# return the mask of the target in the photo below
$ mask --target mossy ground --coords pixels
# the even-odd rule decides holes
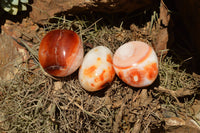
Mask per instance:
[[[60,78],[53,78],[45,74],[38,63],[37,55],[39,46],[39,42],[27,49],[30,53],[30,57],[16,66],[18,70],[13,79],[9,81],[1,81],[0,86],[0,131],[17,132],[148,132],[164,128],[165,124],[163,113],[163,108],[173,110],[177,113],[185,111],[185,115],[194,116],[187,108],[192,106],[199,98],[199,92],[197,92],[200,83],[200,79],[198,75],[186,73],[186,69],[180,69],[180,64],[173,61],[173,55],[160,58],[159,63],[159,75],[155,82],[150,86],[146,88],[134,88],[129,86],[124,83],[116,76],[114,80],[110,86],[101,91],[91,93],[84,90],[79,84],[77,71],[68,77]],[[79,34],[83,41],[85,54],[92,48],[99,45],[107,46],[113,52],[121,45],[131,40],[139,40],[144,41],[151,45],[153,39],[150,33],[143,36],[142,32],[134,31],[124,28],[122,21],[118,26],[110,25],[104,22],[104,18],[93,19],[87,20],[87,17],[76,17],[68,20],[67,17],[59,16],[61,17],[55,17],[46,25],[42,26],[44,33],[54,29],[70,29],[75,31]],[[148,32],[150,27],[146,23],[137,29]],[[157,27],[151,27],[155,32]],[[135,36],[133,37],[133,32]]]

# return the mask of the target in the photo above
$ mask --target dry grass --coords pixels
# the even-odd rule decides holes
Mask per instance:
[[[77,72],[68,77],[56,79],[45,75],[43,71],[40,69],[39,64],[33,61],[36,57],[37,62],[37,54],[39,44],[30,49],[32,50],[30,58],[26,61],[21,63],[18,67],[19,71],[11,81],[5,81],[0,83],[0,130],[11,132],[93,132],[137,132],[141,131],[145,132],[162,126],[163,122],[163,117],[161,111],[161,105],[160,101],[168,103],[172,101],[176,101],[172,95],[164,90],[164,95],[158,91],[154,90],[155,84],[148,88],[138,89],[128,86],[116,77],[110,87],[98,92],[90,93],[85,91],[80,85],[78,81]],[[47,31],[57,28],[61,29],[65,28],[74,30],[80,35],[83,40],[85,52],[96,46],[101,45],[109,47],[113,52],[122,44],[132,39],[132,33],[128,30],[126,30],[121,27],[112,27],[98,25],[98,19],[96,22],[92,23],[79,19],[73,21],[67,20],[63,17],[55,18],[58,22],[54,23],[50,23],[43,28]],[[181,88],[188,88],[195,90],[199,87],[200,79],[178,69],[180,65],[173,63],[170,57],[166,57],[160,64],[159,80],[157,81],[158,87],[161,87],[175,91]],[[30,63],[35,65],[31,66]]]

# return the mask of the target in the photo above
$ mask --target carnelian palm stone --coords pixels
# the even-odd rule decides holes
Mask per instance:
[[[133,41],[126,43],[118,48],[115,53],[113,59],[113,65],[116,73],[120,79],[129,85],[135,87],[145,87],[151,85],[155,80],[158,74],[158,61],[157,56],[155,52],[152,47],[145,43],[140,41]]]
[[[46,34],[42,40],[40,44],[39,51],[39,61],[41,65],[47,73],[54,76],[61,77],[67,76],[71,74],[78,69],[82,62],[84,53],[82,42],[78,34],[73,31],[69,30],[53,30]]]

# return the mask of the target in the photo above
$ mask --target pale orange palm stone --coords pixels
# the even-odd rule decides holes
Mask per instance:
[[[158,61],[157,56],[155,52],[152,47],[151,47],[147,44],[143,42],[137,41],[132,41],[127,43],[126,43],[118,48],[115,53],[113,59],[113,64],[115,71],[119,78],[127,84],[134,87],[145,87],[150,85],[154,82],[157,77],[158,73]]]

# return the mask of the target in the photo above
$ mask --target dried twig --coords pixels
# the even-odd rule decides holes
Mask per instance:
[[[185,88],[181,88],[175,91],[168,89],[160,86],[157,88],[156,86],[154,89],[160,92],[169,94],[175,98],[176,97],[177,98],[186,96],[191,95],[195,93],[195,90]]]

